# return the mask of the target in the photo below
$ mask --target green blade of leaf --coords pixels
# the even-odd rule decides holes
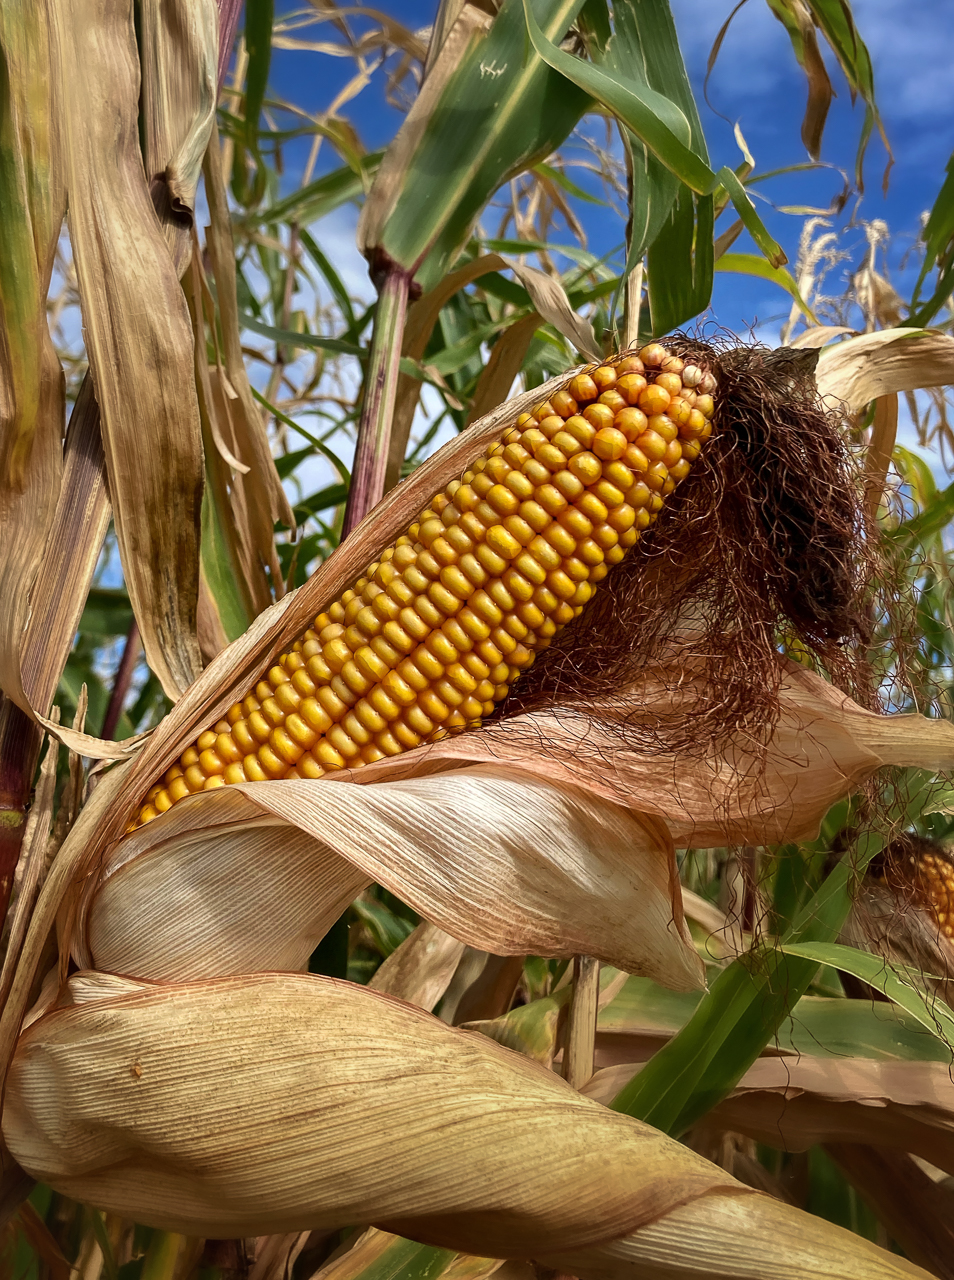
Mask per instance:
[[[364,349],[354,344],[334,338],[325,337],[278,328],[263,322],[248,313],[241,313],[239,318],[242,326],[271,340],[282,345],[314,350],[324,350],[342,354],[364,357],[366,353]]]
[[[759,217],[751,200],[735,172],[726,166],[719,170],[717,177],[724,187],[740,218],[754,240],[773,267],[780,268],[787,262],[787,257],[781,247],[770,235]]]
[[[425,291],[435,286],[459,250],[486,201],[507,179],[549,156],[568,134],[590,104],[588,95],[555,74],[527,43],[521,0],[505,0],[489,32],[474,37],[430,112],[417,143],[398,174],[389,175],[398,188],[385,206],[369,218],[364,251],[370,255],[379,244],[394,262],[415,273]],[[532,0],[549,38],[562,39],[581,6],[582,0]]]
[[[774,268],[765,259],[753,254],[725,253],[716,261],[715,270],[722,272],[738,273],[754,276],[771,282],[783,289],[793,298],[803,313],[812,324],[820,323],[801,296],[796,283],[790,272],[782,268]]]
[[[653,1057],[636,1078],[627,1084],[611,1105],[675,1136],[686,1130],[730,1092],[773,1037],[784,1018],[809,985],[818,966],[814,962],[765,949],[736,960],[721,973],[683,1030]],[[869,834],[860,844],[854,868],[843,862],[836,867],[798,915],[789,937],[790,942],[833,941],[850,911],[852,881],[883,846],[882,837]]]
[[[942,1001],[925,998],[911,979],[917,976],[900,966],[896,969],[891,969],[881,957],[838,943],[809,942],[800,944],[784,943],[783,950],[788,954],[824,965],[829,965],[852,974],[884,994],[908,1013],[930,1032],[948,1042],[954,1039],[954,1014]]]

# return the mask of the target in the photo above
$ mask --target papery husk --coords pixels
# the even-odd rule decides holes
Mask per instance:
[[[750,1199],[714,1194],[686,1205],[629,1236],[590,1250],[549,1254],[539,1257],[538,1263],[587,1280],[832,1280],[899,1280],[903,1277],[927,1279],[930,1273],[855,1234],[758,1192]]]
[[[163,988],[82,972],[69,981],[73,1005],[41,1016],[23,1034],[7,1082],[3,1136],[22,1167],[64,1194],[162,1229],[216,1237],[324,1229],[366,1223],[437,1246],[485,1256],[535,1258],[576,1275],[805,1277],[899,1277],[925,1274],[826,1222],[780,1207],[659,1132],[583,1098],[551,1073],[485,1039],[457,1030],[391,998],[327,978],[272,974]]]
[[[892,765],[938,770],[954,768],[954,724],[913,714],[883,716],[866,710],[816,675],[791,660],[779,657],[781,710],[764,762],[742,746],[699,758],[645,751],[625,745],[616,726],[641,709],[651,711],[681,678],[685,697],[691,698],[694,671],[688,659],[677,671],[647,670],[642,681],[621,691],[618,700],[595,703],[590,716],[574,710],[532,712],[491,723],[478,733],[462,735],[366,767],[352,774],[355,783],[365,785],[416,776],[465,762],[490,761],[559,783],[576,786],[665,821],[678,847],[739,843],[764,844],[813,839],[829,806],[856,789],[881,766]]]
[[[293,779],[220,788],[176,805],[167,818],[148,824],[121,842],[84,906],[74,952],[80,965],[170,981],[280,967],[298,968],[347,902],[369,879],[385,886],[427,919],[465,943],[501,955],[567,956],[583,951],[677,989],[695,989],[703,984],[703,967],[683,921],[673,846],[662,823],[571,787],[557,787],[530,775],[515,778],[500,768],[482,766],[356,790],[346,782]]]
[[[954,338],[944,334],[908,328],[893,328],[862,335],[836,343],[822,350],[816,370],[816,380],[820,396],[844,403],[854,413],[860,413],[870,401],[893,393],[954,384]]]

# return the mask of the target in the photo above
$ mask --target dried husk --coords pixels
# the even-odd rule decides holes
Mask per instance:
[[[886,764],[937,770],[954,768],[954,724],[913,714],[884,716],[865,710],[818,676],[790,660],[780,658],[780,714],[761,767],[743,746],[696,759],[626,746],[613,720],[627,721],[634,709],[650,709],[661,696],[668,700],[675,680],[673,673],[647,671],[642,682],[622,691],[616,702],[601,701],[590,715],[571,710],[533,712],[495,722],[477,733],[462,735],[369,766],[354,773],[354,782],[366,785],[441,769],[462,762],[491,761],[560,783],[576,786],[665,821],[677,845],[716,846],[732,842],[756,844],[815,838],[826,810]],[[690,698],[693,670],[682,668],[683,688]]]
[[[854,413],[860,413],[870,401],[899,392],[954,384],[954,338],[944,334],[908,328],[893,328],[853,337],[826,347],[821,353],[815,374],[820,396],[843,402]]]
[[[374,880],[397,894],[423,916],[465,943],[499,955],[531,953],[564,957],[583,951],[681,990],[701,986],[704,970],[683,922],[673,847],[663,824],[582,791],[486,766],[357,789],[345,783],[289,780],[221,788],[174,807],[170,822],[151,823],[123,840],[84,907],[75,947],[79,964],[144,978],[177,980],[279,967],[300,968],[321,936],[364,883]],[[169,912],[170,893],[179,908]]]
[[[62,1192],[166,1230],[223,1237],[368,1223],[434,1245],[479,1255],[532,1258],[582,1277],[612,1275],[796,1277],[899,1277],[925,1274],[842,1230],[771,1202],[651,1127],[599,1107],[548,1072],[486,1039],[457,1030],[386,996],[325,978],[275,974],[154,988],[106,975],[77,974],[68,985],[73,1005],[40,1016],[23,1034],[7,1083],[3,1136],[21,1166]],[[369,1139],[368,1112],[377,1118]]]

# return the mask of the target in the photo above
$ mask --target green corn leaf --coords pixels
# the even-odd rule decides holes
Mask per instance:
[[[786,954],[845,970],[880,991],[929,1031],[947,1044],[954,1039],[954,1014],[942,1001],[925,997],[916,985],[919,975],[903,966],[889,967],[883,958],[842,944],[814,942],[798,944],[782,944]]]
[[[237,221],[250,227],[258,225],[294,221],[305,224],[313,222],[347,203],[362,199],[371,180],[379,167],[383,152],[378,151],[364,156],[358,169],[343,166],[308,184],[284,199],[265,208],[248,214]]]
[[[780,247],[768,233],[737,176],[727,167],[714,174],[705,159],[693,150],[690,124],[685,114],[675,102],[632,78],[588,63],[556,47],[538,26],[527,0],[523,0],[525,17],[530,38],[540,57],[612,112],[684,184],[699,196],[712,196],[722,184],[750,233],[774,266],[781,266],[787,260]]]
[[[647,254],[649,303],[653,334],[660,335],[676,328],[704,310],[711,298],[713,271],[713,198],[709,196],[696,197],[686,186],[682,186],[671,213],[651,244]]]
[[[716,271],[751,275],[771,282],[783,289],[792,297],[811,324],[815,325],[819,322],[801,296],[796,283],[790,272],[783,268],[774,268],[764,259],[754,254],[726,253],[717,260],[715,266]]]
[[[767,948],[749,953],[732,963],[720,974],[683,1030],[655,1055],[637,1077],[622,1090],[611,1105],[675,1136],[685,1131],[730,1092],[773,1037],[791,1009],[807,989],[818,967],[813,962]],[[800,912],[786,942],[833,942],[850,910],[852,881],[883,846],[882,837],[870,835],[863,840],[853,867],[841,862]]]
[[[954,153],[947,163],[946,176],[924,229],[925,259],[913,292],[910,317],[902,323],[912,327],[920,327],[928,324],[944,304],[954,289]],[[919,305],[921,289],[928,274],[936,265],[939,270],[937,284],[931,297]]]
[[[895,1005],[873,1005],[870,1000],[805,995],[794,1005],[790,1017],[783,1020],[771,1045],[783,1052],[834,1058],[856,1057],[885,1061],[951,1061],[950,1050],[938,1039],[933,1025],[925,1030],[922,1019]],[[626,1051],[623,1036],[655,1034],[663,1038],[677,1033],[685,1026],[704,997],[699,994],[673,992],[646,978],[631,977],[610,1005],[600,1012],[597,1027],[602,1043],[618,1055]],[[800,956],[821,943],[795,949]]]
[[[488,33],[476,35],[432,108],[411,155],[404,159],[391,191],[381,185],[371,193],[365,253],[371,256],[379,246],[402,268],[414,273],[425,291],[435,286],[466,240],[473,224],[491,195],[510,177],[545,159],[567,136],[590,104],[589,96],[552,71],[527,43],[521,0],[505,0]],[[531,0],[548,38],[562,40],[583,0]],[[405,129],[412,124],[413,109]]]
[[[336,353],[363,357],[365,353],[364,349],[354,344],[334,338],[325,337],[278,328],[261,321],[246,312],[239,315],[241,326],[283,345],[305,349],[330,351]]]

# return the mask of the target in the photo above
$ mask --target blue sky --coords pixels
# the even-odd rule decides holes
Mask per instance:
[[[854,0],[855,19],[871,53],[879,102],[895,160],[886,197],[880,188],[887,154],[875,135],[865,165],[866,190],[862,199],[854,195],[835,224],[845,226],[852,216],[886,219],[895,236],[893,269],[916,238],[922,213],[932,205],[954,144],[954,85],[948,37],[954,24],[949,0]],[[709,85],[710,109],[701,97],[706,61],[713,39],[732,7],[728,0],[671,0],[677,28],[715,164],[738,164],[741,158],[732,133],[732,123],[738,122],[761,171],[807,160],[799,135],[807,88],[785,32],[762,0],[748,0],[731,25]],[[824,138],[822,160],[835,167],[779,179],[759,188],[773,203],[759,205],[765,220],[794,263],[803,218],[776,211],[772,204],[827,208],[843,184],[839,168],[851,174],[864,105],[852,103],[843,76],[826,49],[826,59],[836,92]],[[272,84],[279,95],[311,109],[321,109],[354,72],[351,62],[321,53],[278,49],[273,55]],[[739,332],[756,323],[770,335],[787,312],[787,297],[772,286],[743,276],[717,274],[712,313],[720,323]],[[344,110],[369,148],[389,141],[400,115],[385,102],[381,78]],[[323,240],[355,289],[365,293],[363,265],[353,250],[354,212],[348,209],[318,227]],[[622,239],[622,227],[615,214],[582,206],[593,250],[604,253]],[[379,8],[415,31],[428,26],[433,19],[437,0],[383,0]],[[299,33],[306,38],[328,40],[334,34],[327,23]],[[857,232],[848,244],[859,262],[865,239]],[[302,164],[302,152],[288,152],[289,177]],[[333,151],[326,147],[318,172],[337,163]],[[304,5],[279,0],[278,12],[302,11]],[[894,276],[902,293],[911,271]],[[734,248],[752,249],[744,236]]]

